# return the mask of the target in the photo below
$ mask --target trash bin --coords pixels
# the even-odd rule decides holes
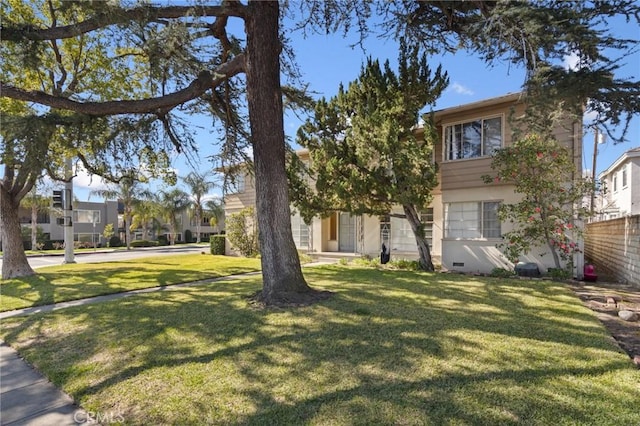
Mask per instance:
[[[540,277],[540,272],[537,264],[532,262],[518,262],[515,267],[515,272],[518,276],[527,277]]]
[[[389,262],[390,258],[390,249],[389,251],[384,243],[383,243],[381,248],[380,261],[381,264],[385,264]]]
[[[585,264],[584,269],[584,280],[587,281],[591,281],[595,282],[597,279],[597,274],[595,273],[595,269],[594,265],[590,264]]]

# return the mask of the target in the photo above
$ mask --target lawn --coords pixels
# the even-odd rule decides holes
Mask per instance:
[[[80,263],[38,268],[34,276],[17,279],[0,280],[0,312],[28,307],[48,304],[119,292],[200,280],[260,270],[260,260],[223,256],[216,256],[197,254],[177,254],[173,256],[157,256],[126,261],[95,263]]]
[[[261,287],[259,275],[240,280],[224,280],[171,292],[160,292],[3,321],[2,338],[91,412],[123,419],[128,424],[309,424],[313,425],[394,424],[453,424],[616,425],[640,423],[640,375],[627,356],[617,348],[595,316],[561,282],[527,281],[371,269],[335,265],[305,268],[305,275],[312,286],[336,292],[331,299],[306,308],[262,310],[249,305],[245,297]]]

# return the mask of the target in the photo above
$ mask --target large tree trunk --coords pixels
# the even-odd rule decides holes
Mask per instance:
[[[423,225],[420,219],[420,217],[414,205],[403,205],[404,212],[414,234],[418,248],[419,258],[419,262],[421,269],[428,271],[434,271],[434,267],[432,260],[428,243],[424,235]]]
[[[316,292],[307,285],[302,273],[299,258],[292,235],[287,179],[285,165],[285,146],[279,57],[281,48],[278,32],[279,24],[279,6],[277,1],[250,1],[249,13],[246,19],[247,47],[246,73],[248,106],[254,158],[257,214],[263,282],[263,288],[257,299],[267,305],[278,305],[310,303],[327,294]]]
[[[2,279],[7,279],[34,275],[34,271],[30,266],[24,251],[21,233],[21,227],[18,214],[18,209],[20,201],[15,199],[13,195],[6,191],[4,187],[0,185],[0,219],[3,247]]]

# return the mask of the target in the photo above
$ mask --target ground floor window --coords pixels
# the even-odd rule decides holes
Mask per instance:
[[[408,221],[404,218],[391,217],[388,215],[380,217],[380,241],[393,251],[408,252],[417,252],[417,246],[414,234]],[[424,233],[430,247],[432,247],[433,231],[433,208],[429,208],[421,213],[421,221],[424,227]]]
[[[82,247],[89,248],[96,246],[99,246],[101,241],[99,233],[75,233],[74,236],[74,241],[81,244]]]
[[[445,204],[445,238],[469,239],[492,238],[500,238],[501,234],[501,225],[498,215],[499,202],[459,202]]]
[[[300,214],[296,214],[291,217],[291,221],[292,231],[294,241],[296,248],[305,250],[309,250],[309,228],[307,224],[305,224]]]

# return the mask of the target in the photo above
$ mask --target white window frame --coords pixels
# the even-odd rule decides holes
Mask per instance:
[[[389,215],[379,217],[380,233],[380,248],[383,242],[389,250],[412,253],[418,251],[415,240],[415,236],[407,219],[403,218],[392,217]],[[430,247],[432,247],[433,239],[433,219],[434,215],[432,206],[421,212],[420,213],[422,223],[429,232],[425,236]]]
[[[505,123],[504,114],[483,116],[471,119],[448,123],[443,123],[442,135],[443,147],[443,162],[470,160],[484,158],[493,154],[486,152],[484,131],[485,127],[484,123],[486,120],[490,120],[498,118],[500,119],[500,148],[504,147],[505,137]],[[459,126],[463,128],[465,124],[469,124],[480,120],[481,126],[481,141],[480,148],[481,152],[479,156],[452,158],[448,155],[451,150],[450,145],[451,141],[447,137],[447,129],[452,127]],[[460,150],[463,151],[463,146]]]
[[[503,201],[489,200],[483,201],[452,202],[444,204],[444,238],[451,240],[496,240],[501,238],[502,230],[502,222],[497,218],[498,229],[484,226],[489,219],[485,217],[485,204],[499,204]],[[486,236],[492,231],[498,231],[498,235]],[[456,206],[456,210],[452,210],[452,206]],[[455,213],[455,218],[451,218]]]
[[[627,167],[626,165],[622,167],[621,172],[621,187],[622,189],[626,189],[628,185],[628,178]]]
[[[296,213],[291,216],[291,221],[292,233],[295,245],[297,249],[308,250],[310,249],[309,245],[310,241],[309,234],[309,227],[304,221],[300,214]]]
[[[81,212],[86,214],[90,217],[94,219],[96,224],[101,224],[101,210],[83,209],[77,209],[73,211],[73,223],[86,223],[93,224],[94,222],[93,220],[89,221],[83,221],[79,220]]]

